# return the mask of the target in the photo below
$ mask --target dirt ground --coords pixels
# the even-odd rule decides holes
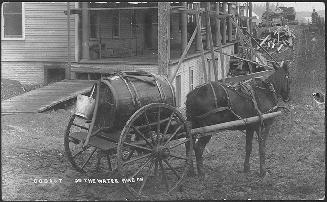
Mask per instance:
[[[325,195],[325,107],[317,105],[313,100],[311,93],[319,91],[325,93],[325,40],[324,36],[313,35],[308,32],[304,32],[300,27],[296,27],[297,42],[294,54],[290,51],[279,54],[278,59],[288,59],[293,61],[291,72],[292,82],[290,103],[279,103],[289,108],[290,112],[284,114],[276,119],[267,142],[266,161],[268,175],[263,179],[258,176],[259,167],[258,144],[255,139],[250,162],[252,168],[248,174],[242,173],[245,150],[245,134],[239,131],[229,131],[221,132],[212,138],[204,155],[204,162],[206,175],[205,179],[198,177],[187,177],[183,186],[183,191],[153,196],[150,200],[207,199],[253,199],[290,200],[311,199],[322,199]],[[132,199],[124,187],[118,184],[99,184],[75,183],[75,179],[86,178],[83,174],[74,171],[65,156],[63,144],[64,131],[71,112],[67,110],[59,110],[46,113],[13,115],[1,116],[2,200],[123,200]],[[53,183],[44,183],[46,179]]]

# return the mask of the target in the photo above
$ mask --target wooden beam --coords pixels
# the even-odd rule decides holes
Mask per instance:
[[[190,130],[191,134],[197,134],[196,138],[199,138],[204,136],[213,135],[211,134],[207,134],[205,133],[213,132],[219,130],[229,129],[235,127],[248,125],[247,124],[258,122],[260,121],[260,117],[258,116],[255,117],[245,118],[245,119],[227,122],[213,125],[197,128]],[[264,120],[267,119],[273,118],[282,114],[281,110],[276,112],[268,113],[267,114],[263,114],[262,117]]]
[[[211,26],[210,15],[207,15],[207,32],[208,30],[207,36],[208,36],[207,40],[207,44],[209,44],[210,49],[211,53],[211,57],[213,61],[212,60],[214,74],[215,78],[215,81],[218,81],[218,67],[216,61],[215,59],[214,61],[215,56],[214,52],[213,41],[211,29]],[[207,2],[207,6],[206,8],[209,12],[210,10],[210,2]],[[209,67],[210,69],[210,66]]]
[[[215,44],[217,47],[220,43],[221,45],[221,41],[220,26],[220,20],[219,18],[215,18]],[[219,7],[220,3],[218,2],[216,2],[215,6],[215,10],[218,15],[219,13],[219,11],[220,7],[219,9],[220,5]]]
[[[158,2],[158,69],[159,67],[158,72],[159,75],[163,75],[168,77],[169,71],[168,66],[170,58],[170,2]]]
[[[199,41],[199,46],[201,54],[202,68],[203,73],[204,77],[204,82],[206,83],[211,80],[210,73],[210,65],[208,65],[208,75],[210,76],[207,76],[207,74],[205,60],[204,50],[202,40]],[[195,17],[197,25],[196,30],[197,28],[197,33],[201,33],[201,20],[200,15],[198,12]],[[196,9],[200,9],[198,4],[198,6],[196,6]]]
[[[175,78],[180,67],[190,47],[195,37],[195,36],[197,33],[198,28],[196,27],[191,37],[191,38],[188,43],[187,46],[178,62],[178,64],[176,68],[172,74],[167,78],[169,78],[169,82],[172,83]]]
[[[252,6],[252,2],[249,2],[249,20],[248,18],[249,22],[249,31],[252,35],[252,11],[253,7]]]
[[[83,8],[82,13],[82,59],[89,60],[90,56],[89,55],[89,11],[87,10],[88,6],[88,2],[81,2],[82,8]]]
[[[233,41],[232,36],[232,24],[231,20],[232,20],[230,17],[226,20],[228,20],[227,28],[228,32],[228,41],[231,42]],[[232,4],[230,3],[228,3],[228,14],[231,14],[232,12]]]
[[[187,12],[183,11],[181,14],[181,48],[182,52],[184,51],[187,45]],[[186,9],[187,3],[187,2],[182,2],[182,4]]]
[[[226,44],[226,19],[222,19],[222,44]],[[223,12],[226,13],[227,3],[228,2],[223,2]]]
[[[65,3],[67,4],[67,14],[68,12],[67,17],[67,39],[68,43],[67,50],[67,62],[68,64],[66,68],[65,69],[65,79],[71,79],[71,70],[70,72],[71,68],[71,45],[70,40],[71,42],[70,33],[70,2]]]
[[[200,10],[200,6],[199,3],[195,3],[194,5],[196,10],[195,17],[196,22],[200,22],[200,25],[198,33],[197,31],[196,40],[196,51],[202,51],[203,47],[202,37],[201,30],[201,20],[200,21],[198,20],[201,19],[201,18],[199,10]]]
[[[258,77],[262,77],[266,78],[273,74],[276,71],[272,70],[267,70],[265,71],[264,71],[253,73],[246,75],[238,76],[227,78],[226,78],[225,82],[228,83],[236,83],[253,78]]]

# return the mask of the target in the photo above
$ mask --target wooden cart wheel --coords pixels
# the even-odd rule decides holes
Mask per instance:
[[[74,114],[71,117],[69,123],[65,132],[64,141],[64,146],[66,155],[68,159],[72,165],[77,171],[88,174],[92,174],[104,172],[108,172],[111,168],[109,153],[95,147],[88,145],[84,148],[83,147],[87,133],[90,127],[90,123],[84,119]]]
[[[170,192],[176,189],[181,183],[188,171],[191,161],[191,151],[193,150],[192,137],[190,133],[185,120],[180,112],[170,105],[159,103],[155,103],[144,106],[134,113],[127,122],[121,133],[120,139],[118,144],[117,153],[117,160],[118,170],[121,176],[121,181],[134,196],[140,197],[149,196],[158,193]],[[187,152],[186,146],[190,148]]]

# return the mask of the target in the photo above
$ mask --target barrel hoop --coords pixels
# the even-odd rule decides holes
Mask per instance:
[[[130,83],[133,88],[135,95],[135,100],[139,108],[141,108],[142,105],[141,104],[137,90],[134,84],[135,83],[130,82]]]
[[[127,82],[124,78],[122,78],[124,77],[119,74],[117,74],[122,80],[125,84],[131,96],[133,104],[134,104],[135,107],[136,104],[135,99],[133,94]]]
[[[217,97],[215,91],[211,82],[208,84],[210,84],[213,94],[215,100],[215,104],[216,108],[218,108]]]
[[[175,98],[175,94],[174,89],[171,84],[168,80],[167,77],[163,76],[163,77],[168,84],[171,90],[174,107],[176,105]]]

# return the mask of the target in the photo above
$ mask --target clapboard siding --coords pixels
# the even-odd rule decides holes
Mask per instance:
[[[6,62],[12,62],[16,61],[27,62],[67,62],[67,48],[68,44],[67,29],[67,16],[63,13],[67,8],[66,2],[25,2],[25,40],[19,40],[15,41],[9,40],[2,40],[1,61]],[[70,21],[71,45],[71,61],[74,61],[75,33],[75,18],[73,14]],[[70,7],[75,9],[75,3],[71,2]],[[25,73],[30,71],[30,68],[26,67]]]
[[[181,108],[186,108],[185,104],[187,95],[190,91],[190,67],[193,71],[193,84],[194,88],[199,85],[200,85],[204,82],[202,70],[202,62],[201,57],[200,55],[195,57],[189,58],[183,61],[180,68],[177,73],[177,75],[181,75]],[[225,79],[229,70],[229,57],[225,55],[224,56],[224,67],[225,73],[224,71]],[[230,54],[234,53],[234,44],[231,44],[222,48],[223,52]],[[218,79],[222,79],[221,65],[220,60],[220,56],[216,51],[214,56],[219,58],[218,67]],[[176,69],[177,65],[177,62],[171,65],[170,66],[170,72],[172,72]],[[210,65],[211,73],[211,81],[215,81],[214,76],[212,65]],[[211,60],[211,53],[209,52],[205,54],[205,59],[210,58]],[[173,82],[173,86],[174,86],[176,90],[176,78]],[[208,64],[209,64],[206,60],[206,67],[208,73]]]
[[[40,84],[44,82],[44,63],[40,62],[3,62],[2,60],[1,65],[1,78],[5,78],[19,81],[24,84]]]

